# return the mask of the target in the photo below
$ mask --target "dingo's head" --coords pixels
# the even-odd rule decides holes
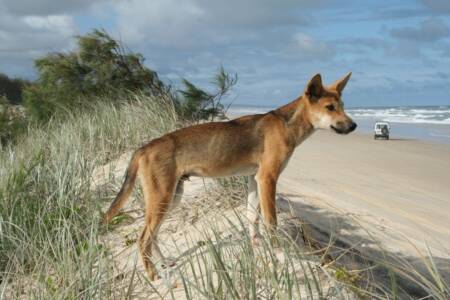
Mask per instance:
[[[344,105],[342,101],[342,92],[351,75],[351,72],[343,78],[328,86],[324,86],[322,83],[321,75],[317,74],[313,76],[307,85],[304,94],[307,100],[309,118],[311,123],[315,129],[333,129],[336,133],[343,134],[347,134],[353,131],[357,126],[349,116],[344,111]]]

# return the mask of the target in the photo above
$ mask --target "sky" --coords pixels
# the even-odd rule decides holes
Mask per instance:
[[[211,79],[221,65],[230,73],[237,73],[239,80],[228,99],[238,105],[279,106],[301,95],[307,82],[314,74],[321,73],[325,83],[331,83],[351,71],[353,75],[344,92],[345,106],[450,105],[450,0],[333,0],[229,0],[225,1],[201,0],[0,0],[0,72],[8,75],[36,79],[33,60],[50,52],[70,51],[76,48],[74,36],[87,33],[94,28],[102,28],[125,44],[129,50],[144,54],[146,65],[157,72],[163,79],[175,85],[184,77],[206,89],[211,89]]]

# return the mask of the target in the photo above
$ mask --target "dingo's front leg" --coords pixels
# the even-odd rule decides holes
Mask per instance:
[[[258,194],[257,183],[253,174],[248,177],[248,195],[247,212],[247,216],[249,224],[249,234],[253,245],[257,244],[256,240],[259,233],[258,227],[259,227],[260,204]]]
[[[278,170],[279,168],[275,166],[271,166],[271,168],[269,169],[260,168],[256,177],[258,185],[258,192],[260,200],[261,210],[265,225],[271,241],[272,245],[276,246],[276,240],[275,238],[277,222],[275,197],[276,195],[276,184],[278,177]]]

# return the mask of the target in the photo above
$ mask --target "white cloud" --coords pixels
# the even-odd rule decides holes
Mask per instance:
[[[8,13],[0,3],[0,72],[10,73],[14,75],[25,76],[29,77],[32,67],[32,62],[34,58],[44,55],[48,52],[66,50],[70,48],[73,41],[73,37],[77,32],[75,23],[72,16],[64,15],[34,16],[15,16]]]
[[[148,1],[142,0],[132,0],[118,3],[115,8],[118,16],[117,24],[119,33],[126,42],[136,43],[155,44],[163,46],[171,46],[176,45],[180,46],[184,43],[196,43],[189,38],[195,28],[200,27],[205,15],[205,11],[193,1],[161,0]]]
[[[418,26],[414,27],[409,26],[391,29],[390,34],[395,38],[414,41],[433,42],[450,36],[450,29],[446,22],[440,19],[434,18],[423,20]]]
[[[327,42],[315,39],[313,37],[301,32],[293,34],[292,40],[293,42],[287,50],[287,54],[296,56],[300,59],[317,60],[329,60],[333,58],[335,54],[335,49]]]
[[[10,14],[18,16],[36,15],[43,16],[53,15],[83,10],[90,6],[96,2],[102,2],[106,0],[71,0],[67,1],[59,0],[19,0],[21,1],[13,0],[1,0],[5,10],[7,10]]]
[[[4,52],[10,52],[15,54],[24,53],[24,56],[30,50],[41,52],[56,50],[62,50],[67,49],[71,40],[76,33],[76,27],[72,17],[68,16],[25,17],[13,18],[4,15],[0,15],[3,20],[8,19],[9,26],[5,27],[0,25],[0,49]]]
[[[52,15],[48,16],[26,16],[21,18],[25,24],[26,24],[31,28],[35,30],[45,31],[58,32],[64,35],[67,35],[67,33],[72,33],[75,26],[72,17],[63,15]]]
[[[192,0],[179,1],[175,0],[132,0],[130,1],[120,1],[115,4],[118,30],[125,40],[133,43],[142,42],[154,45],[184,48],[190,48],[200,46],[230,43],[232,41],[244,41],[258,39],[269,30],[287,25],[304,25],[310,23],[310,19],[304,12],[315,3],[319,3],[323,1],[301,1],[287,0],[279,2],[267,0],[254,0],[242,1],[234,0],[226,1]]]
[[[421,0],[421,1],[425,7],[429,8],[432,12],[440,14],[446,13],[450,13],[450,1],[446,0]]]

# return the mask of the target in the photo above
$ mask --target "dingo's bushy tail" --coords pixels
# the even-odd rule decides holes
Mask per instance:
[[[125,179],[120,191],[110,206],[103,218],[103,223],[108,224],[114,216],[116,216],[120,210],[126,203],[130,195],[133,190],[136,180],[138,170],[139,166],[139,160],[141,155],[139,150],[134,153],[126,172]]]

